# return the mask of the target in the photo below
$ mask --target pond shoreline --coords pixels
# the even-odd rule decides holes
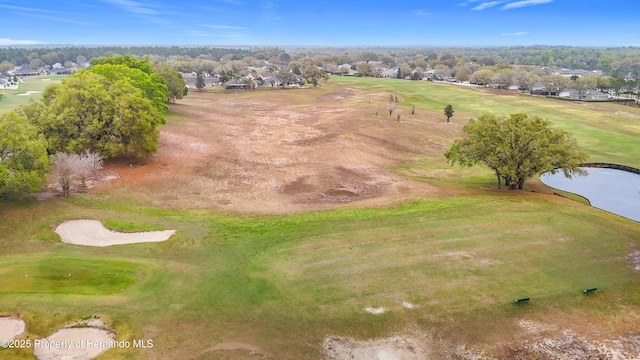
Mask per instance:
[[[585,163],[578,166],[587,172],[587,176],[575,176],[566,179],[560,171],[554,174],[548,172],[540,175],[540,181],[551,188],[574,194],[587,200],[593,207],[610,212],[629,219],[640,222],[640,169],[618,164],[598,163]]]
[[[618,164],[606,163],[585,163],[583,164],[579,164],[579,167],[601,168],[609,168],[630,172],[640,174],[640,169],[628,166]]]

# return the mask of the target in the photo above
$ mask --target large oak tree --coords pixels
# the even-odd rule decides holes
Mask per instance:
[[[61,84],[53,85],[45,89],[40,102],[32,102],[20,110],[41,130],[48,140],[50,153],[62,152],[77,153],[86,150],[94,151],[106,158],[122,156],[144,157],[157,150],[159,134],[158,125],[165,123],[160,112],[146,96],[145,92],[136,87],[126,78],[114,81],[93,72],[82,72],[69,78]]]
[[[29,123],[25,117],[12,112],[0,113],[0,195],[9,194],[19,194],[38,191],[40,185],[46,182],[49,160],[47,152],[47,142],[44,136],[38,132],[37,128]]]
[[[448,161],[453,165],[457,163],[463,166],[471,166],[479,163],[487,166],[495,172],[499,189],[502,181],[511,189],[522,189],[524,184],[527,179],[547,171],[555,172],[562,171],[566,177],[583,173],[579,167],[587,158],[587,154],[578,147],[576,141],[568,132],[552,127],[550,122],[537,116],[529,116],[523,113],[515,113],[507,117],[487,114],[471,120],[463,129],[465,137],[455,140],[451,148],[444,154]]]

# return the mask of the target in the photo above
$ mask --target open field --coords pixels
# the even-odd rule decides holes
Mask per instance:
[[[640,274],[628,256],[640,248],[640,224],[557,196],[535,179],[525,184],[526,191],[496,190],[492,174],[480,168],[452,169],[441,156],[469,118],[486,112],[505,113],[522,111],[547,117],[573,132],[593,157],[589,159],[640,167],[640,109],[606,104],[570,103],[486,90],[386,79],[339,78],[318,89],[209,93],[192,93],[173,107],[161,135],[160,151],[143,163],[114,162],[107,165],[102,180],[85,193],[66,198],[0,202],[0,314],[19,314],[26,322],[25,338],[41,338],[74,321],[97,316],[117,332],[119,340],[153,339],[153,349],[111,349],[99,359],[322,359],[322,342],[331,335],[359,340],[378,339],[400,334],[414,339],[434,358],[454,358],[466,351],[491,353],[497,358],[536,358],[523,343],[557,337],[566,329],[590,341],[605,342],[618,351],[638,354],[637,330],[640,325]],[[53,228],[67,219],[100,219],[106,226],[125,231],[176,229],[176,235],[164,242],[94,248],[61,243]],[[384,113],[389,95],[396,91],[403,100],[401,123]],[[1,359],[33,359],[32,351],[0,349]],[[450,102],[456,111],[448,126],[441,109]],[[514,305],[514,298],[531,297],[529,304]],[[377,316],[364,310],[369,307],[386,310]],[[581,294],[587,287],[599,288],[593,295]]]
[[[31,97],[37,99],[42,91],[49,85],[58,83],[68,76],[65,75],[49,75],[45,76],[23,77],[24,82],[19,84],[19,88],[14,90],[12,89],[0,89],[0,94],[4,94],[6,97],[0,100],[0,112],[9,110],[19,105],[26,104]]]

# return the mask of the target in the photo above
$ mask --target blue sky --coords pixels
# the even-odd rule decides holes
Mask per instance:
[[[92,0],[78,1],[56,0],[0,0],[0,45],[41,44],[112,45],[306,45],[321,46],[392,46],[415,45],[453,46],[556,45],[587,46],[640,46],[640,0],[428,0],[416,1],[344,0],[340,1],[244,0],[175,1],[161,0]]]

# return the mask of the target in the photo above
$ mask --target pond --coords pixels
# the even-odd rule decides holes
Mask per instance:
[[[640,175],[632,172],[610,168],[600,168],[584,167],[583,169],[589,174],[586,176],[575,176],[571,179],[567,178],[560,172],[554,174],[546,173],[540,176],[541,181],[545,184],[551,187],[580,195],[588,199],[593,207],[601,209],[636,221],[640,221]]]

